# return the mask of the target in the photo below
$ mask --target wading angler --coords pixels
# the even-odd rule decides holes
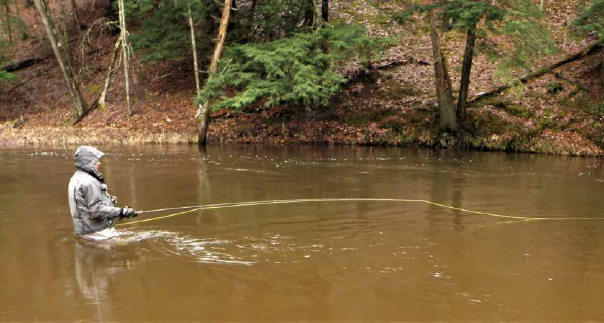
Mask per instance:
[[[74,227],[75,234],[89,240],[103,240],[115,238],[119,236],[118,232],[114,229],[116,218],[122,219],[127,218],[136,217],[137,213],[134,209],[127,207],[117,207],[117,198],[109,194],[103,175],[99,172],[100,158],[105,154],[93,147],[87,146],[80,146],[75,153],[75,160],[76,170],[69,183],[68,190],[69,205]]]

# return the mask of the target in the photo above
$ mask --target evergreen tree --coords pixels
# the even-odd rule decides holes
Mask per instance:
[[[600,44],[604,44],[604,0],[593,0],[589,1],[586,1],[580,4],[579,9],[578,17],[573,23],[573,25],[576,29],[585,33],[592,33],[598,35]]]
[[[137,33],[132,33],[130,38],[135,48],[145,48],[150,49],[145,58],[151,60],[178,59],[189,55],[190,31],[188,21],[188,3],[191,3],[192,17],[196,27],[196,44],[201,52],[210,53],[214,47],[214,41],[218,28],[218,22],[215,18],[221,15],[221,7],[215,0],[171,0],[167,1],[147,0],[125,0],[127,15],[132,19],[137,19],[143,23]],[[307,11],[313,12],[313,0],[263,0],[254,2],[249,6],[242,6],[232,11],[229,27],[229,43],[264,42],[286,37],[304,27]]]
[[[225,108],[239,110],[257,103],[266,108],[270,108],[283,105],[294,107],[302,107],[309,111],[328,104],[330,99],[339,91],[341,86],[347,79],[337,71],[337,67],[352,59],[356,59],[367,65],[378,55],[385,42],[379,39],[366,36],[363,27],[356,25],[337,25],[320,29],[313,33],[296,33],[291,36],[269,42],[233,46],[228,49],[217,72],[206,84],[199,96],[199,103],[203,104],[206,100],[216,100],[213,106],[216,109]],[[234,96],[227,96],[228,89],[238,91]]]
[[[300,26],[308,25],[307,20],[311,20],[314,13],[313,0],[259,0],[252,6],[250,10],[242,14],[240,20],[239,28],[230,33],[236,42],[243,41],[271,41],[279,38],[286,37],[299,30]],[[311,15],[310,19],[308,16],[309,11]]]
[[[144,48],[151,49],[144,58],[149,60],[179,59],[190,55],[190,33],[188,21],[188,6],[191,6],[191,17],[197,26],[201,26],[196,34],[196,42],[199,48],[209,51],[213,46],[212,38],[216,28],[212,16],[219,15],[219,7],[214,0],[174,0],[166,1],[144,0],[137,1],[125,0],[126,10],[128,18],[142,21],[141,27],[137,33],[131,33],[130,39],[134,47],[138,49]]]

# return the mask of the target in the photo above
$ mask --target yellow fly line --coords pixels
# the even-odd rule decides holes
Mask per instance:
[[[562,218],[542,217],[538,217],[516,216],[499,214],[470,210],[442,204],[426,200],[410,199],[373,198],[324,198],[320,199],[302,199],[280,200],[255,201],[234,203],[216,204],[202,205],[191,207],[183,207],[192,209],[189,210],[141,220],[118,224],[115,226],[122,226],[154,221],[182,215],[202,210],[252,206],[282,204],[301,203],[320,202],[334,202],[357,201],[380,202],[408,202],[423,203],[439,207],[446,208],[453,210],[485,216],[500,218],[526,221],[561,220],[604,220],[604,218],[590,218],[584,217],[580,218],[560,217]],[[141,213],[147,213],[161,210],[152,210],[150,211],[144,211]]]

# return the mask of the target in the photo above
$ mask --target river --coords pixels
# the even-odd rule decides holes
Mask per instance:
[[[416,148],[321,147],[266,147],[244,146],[210,147],[204,152],[193,146],[149,146],[131,147],[107,146],[100,171],[105,175],[111,193],[118,196],[120,204],[143,210],[194,205],[296,199],[375,199],[303,202],[204,209],[159,219],[174,212],[143,214],[132,220],[157,219],[138,223],[119,222],[120,239],[110,244],[86,243],[74,237],[67,200],[67,186],[73,171],[73,153],[76,147],[0,149],[0,320],[213,320],[553,320],[604,320],[604,173],[601,159],[552,157],[539,155],[425,150]],[[472,213],[428,203],[424,200],[483,213]],[[494,215],[554,219],[530,221]],[[420,201],[381,201],[377,199],[407,199]]]

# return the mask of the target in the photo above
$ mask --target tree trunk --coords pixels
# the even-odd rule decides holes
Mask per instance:
[[[9,0],[5,0],[4,5],[5,3],[5,19],[7,30],[7,31],[9,38],[9,42],[12,46],[13,42],[12,37],[12,32],[10,12]]]
[[[74,127],[77,124],[94,109],[104,107],[106,103],[106,95],[110,84],[114,74],[117,57],[121,42],[121,38],[118,38],[114,46],[114,49],[112,53],[110,63],[105,81],[103,90],[101,94],[92,102],[88,109],[81,114],[73,123]]]
[[[106,103],[106,96],[107,92],[115,71],[115,66],[117,59],[118,53],[121,43],[121,38],[117,38],[111,57],[110,63],[105,81],[103,90],[98,101],[98,106],[103,107]]]
[[[257,0],[252,0],[251,9],[252,16],[255,12],[255,10],[257,6]]]
[[[196,96],[198,96],[201,90],[201,87],[199,75],[199,68],[197,54],[194,23],[192,16],[191,6],[189,1],[188,3],[188,20],[190,29],[191,39],[192,52],[193,56],[194,72],[196,87]],[[202,109],[202,105],[197,108]]]
[[[217,71],[218,62],[221,56],[226,38],[227,30],[232,4],[232,0],[225,0],[217,42],[210,67],[208,81],[211,77],[211,75]],[[207,130],[209,121],[211,106],[211,101],[209,98],[205,103],[201,112],[200,124],[198,134],[198,145],[205,145],[207,138]]]
[[[321,28],[323,25],[322,10],[322,6],[318,5],[320,4],[317,2],[321,0],[310,0],[312,1],[313,11],[313,26],[317,29]]]
[[[452,93],[451,83],[446,66],[446,61],[443,55],[438,33],[436,27],[434,14],[431,10],[429,14],[430,24],[430,36],[432,45],[436,83],[436,91],[438,102],[440,117],[440,127],[441,131],[450,131],[457,134],[458,129],[458,125]]]
[[[72,11],[73,13],[74,21],[76,25],[78,33],[79,33],[80,29],[80,22],[78,10],[77,5],[75,0],[71,0]]]
[[[314,12],[315,12],[314,8],[314,4],[315,0],[308,0],[307,3],[304,15],[303,25],[308,26],[313,26],[314,24]]]
[[[189,2],[187,7],[188,11],[188,19],[190,30],[191,38],[191,42],[193,58],[195,79],[197,94],[199,94],[201,87],[200,88],[199,70],[197,54],[195,34],[194,23],[193,21],[191,7]]]
[[[457,113],[458,121],[462,123],[465,121],[466,115],[466,110],[470,80],[473,57],[473,52],[475,41],[475,24],[468,29],[466,42],[462,66],[462,70],[459,93],[459,96],[457,104]]]
[[[34,0],[34,2],[44,25],[50,42],[63,74],[66,80],[70,94],[74,103],[76,117],[82,114],[85,110],[86,104],[80,91],[78,82],[75,80],[73,71],[69,61],[65,45],[61,41],[61,37],[54,21],[54,20],[50,14],[46,0]]]
[[[125,85],[126,93],[126,100],[128,115],[132,117],[133,113],[130,101],[129,74],[129,57],[128,53],[127,32],[126,26],[125,15],[124,0],[119,0],[119,15],[121,34],[121,41],[122,53],[124,69]]]
[[[329,0],[322,0],[322,17],[325,23],[329,21]]]

